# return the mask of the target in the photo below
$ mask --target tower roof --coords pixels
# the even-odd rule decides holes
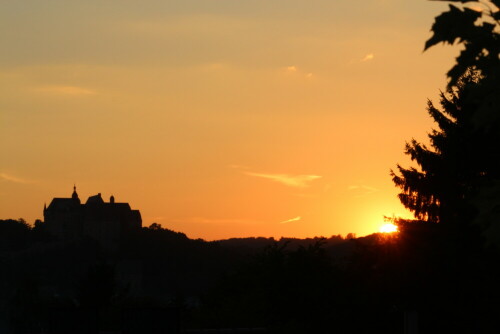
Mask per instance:
[[[72,199],[79,199],[78,195],[76,191],[76,185],[74,185],[74,187],[72,195]]]

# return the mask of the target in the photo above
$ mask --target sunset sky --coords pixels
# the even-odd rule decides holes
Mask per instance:
[[[135,0],[43,0],[2,0],[0,6],[0,218],[23,218],[30,223],[43,217],[43,205],[55,197],[70,197],[74,182],[83,201],[100,191],[107,202],[110,195],[141,211],[144,227],[156,222],[194,238],[215,239],[252,236],[307,237],[353,233],[364,235],[378,231],[385,215],[409,215],[400,204],[388,171],[399,163],[408,166],[410,162],[403,152],[405,142],[413,137],[423,141],[433,125],[425,110],[427,98],[435,100],[446,83],[445,73],[452,65],[457,49],[439,46],[422,53],[434,17],[447,8],[447,3],[421,0]]]

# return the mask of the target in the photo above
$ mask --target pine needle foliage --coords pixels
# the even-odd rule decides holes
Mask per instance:
[[[471,221],[474,214],[474,208],[471,204],[471,200],[480,184],[484,184],[489,179],[498,177],[499,163],[495,161],[499,155],[500,138],[497,131],[486,131],[476,125],[475,119],[479,103],[476,92],[482,89],[481,78],[476,72],[470,71],[459,80],[454,88],[440,94],[440,108],[436,107],[432,102],[428,100],[427,111],[437,125],[428,135],[430,147],[413,139],[406,143],[405,152],[419,166],[406,168],[398,164],[397,168],[398,172],[391,170],[391,175],[394,183],[401,191],[399,198],[403,205],[413,213],[416,219],[427,222],[438,223],[448,222],[453,223]]]

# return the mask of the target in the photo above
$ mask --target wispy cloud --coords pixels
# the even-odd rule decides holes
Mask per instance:
[[[204,217],[187,217],[183,218],[171,219],[169,221],[177,223],[186,223],[209,224],[251,224],[262,223],[259,221],[249,219],[237,218],[224,218]]]
[[[280,183],[287,186],[299,188],[304,188],[309,187],[311,182],[316,180],[322,178],[322,176],[311,174],[302,174],[296,175],[281,173],[262,173],[247,171],[243,171],[251,169],[251,167],[236,164],[232,164],[227,166],[230,168],[237,169],[241,170],[241,173],[245,175],[267,179],[276,182]]]
[[[231,164],[227,166],[230,168],[235,169],[250,169],[250,167],[243,165],[235,164]]]
[[[279,174],[256,173],[252,172],[245,172],[246,175],[258,177],[268,179],[288,186],[301,188],[308,187],[312,181],[322,178],[322,176],[316,175],[301,175]]]
[[[296,216],[298,217],[293,218],[280,222],[280,224],[284,224],[292,222],[299,221],[301,220],[301,216]]]
[[[76,86],[58,85],[48,85],[46,86],[41,86],[36,88],[36,91],[44,93],[52,94],[56,95],[77,96],[84,96],[93,95],[97,93],[96,91],[81,87]]]
[[[361,62],[364,62],[369,61],[374,59],[374,54],[372,53],[367,54],[363,59],[362,57]]]
[[[6,173],[0,173],[0,180],[3,181],[9,182],[22,184],[26,184],[33,183],[33,181],[25,179],[20,178]]]
[[[356,197],[362,197],[376,192],[379,191],[378,189],[370,186],[364,185],[352,185],[348,187],[348,190],[352,191],[356,193]]]
[[[282,69],[284,72],[294,76],[295,77],[300,77],[302,76],[307,79],[311,79],[314,76],[312,72],[307,72],[304,70],[300,69],[296,66],[295,65],[291,65],[283,68]]]

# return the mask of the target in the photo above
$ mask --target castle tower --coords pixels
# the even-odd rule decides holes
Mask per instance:
[[[74,189],[72,194],[72,198],[73,200],[78,202],[80,205],[80,200],[76,191],[76,185],[74,185]]]

